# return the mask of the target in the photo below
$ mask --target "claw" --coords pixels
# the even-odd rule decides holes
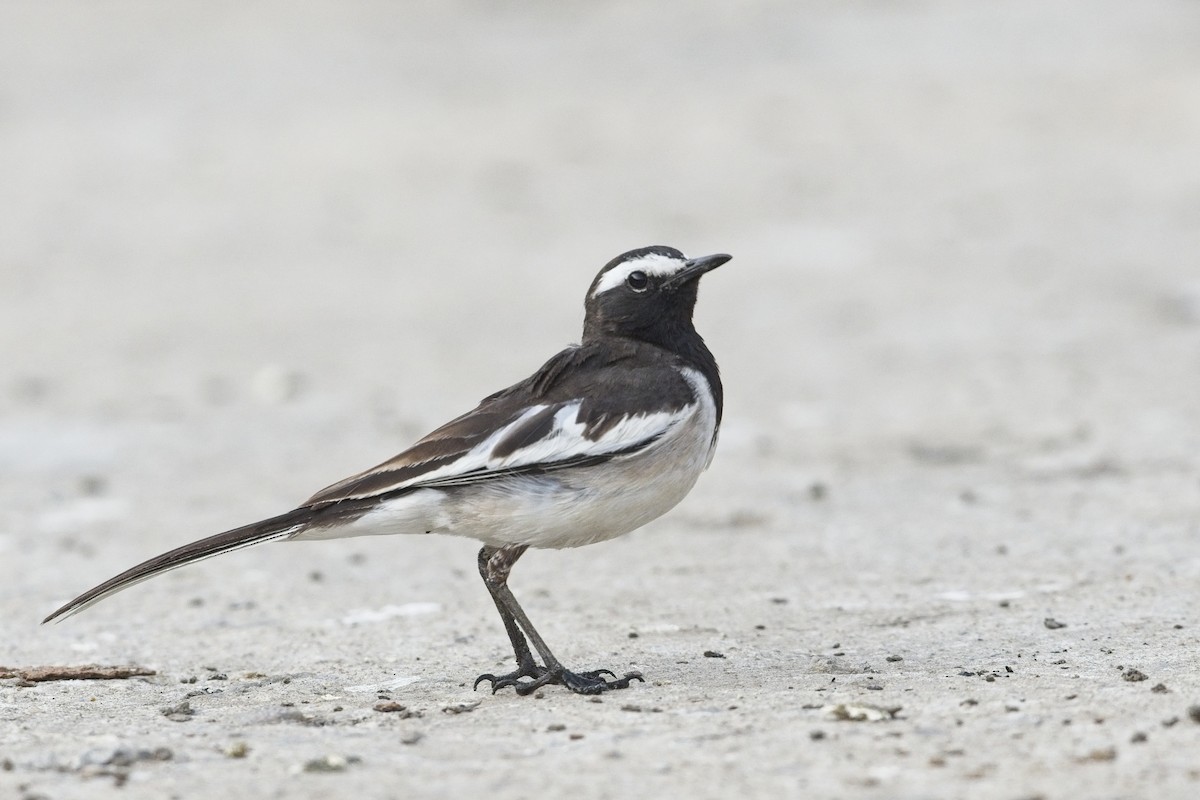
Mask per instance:
[[[560,685],[577,694],[596,695],[608,691],[629,688],[632,680],[645,682],[641,672],[631,672],[618,679],[612,670],[600,669],[578,673],[574,673],[560,667],[551,671],[535,663],[520,665],[517,670],[499,676],[489,673],[479,675],[472,686],[475,691],[482,682],[489,682],[492,694],[502,689],[511,687],[520,695],[525,696],[546,685]],[[604,675],[610,676],[613,680],[605,680]]]
[[[640,672],[635,671],[625,674],[623,678],[608,682],[608,689],[625,689],[630,687],[630,681],[635,680],[645,683],[644,678]]]
[[[478,676],[473,685],[473,691],[477,689],[480,683],[486,681],[490,682],[492,694],[503,688],[516,687],[518,692],[521,693],[522,688],[530,684],[521,682],[521,678],[531,678],[530,683],[535,683],[545,677],[548,673],[547,669],[532,661],[521,663],[515,671],[497,676],[489,673]],[[536,684],[538,686],[543,685],[544,681]]]
[[[574,693],[593,695],[612,690],[628,689],[632,680],[645,681],[640,672],[631,672],[626,674],[621,678],[617,679],[615,673],[605,669],[601,669],[578,674],[563,671],[562,684]],[[600,676],[604,674],[612,676],[615,680],[606,680]]]
[[[479,684],[485,681],[489,681],[491,684],[492,695],[496,692],[499,687],[498,685],[502,679],[492,674],[481,674],[475,681],[473,685],[473,691],[477,691]]]
[[[514,682],[514,689],[518,695],[527,696],[548,683],[557,683],[554,673],[548,671],[537,678],[526,682]]]

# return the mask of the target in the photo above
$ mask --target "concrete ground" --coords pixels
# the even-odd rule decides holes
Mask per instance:
[[[0,667],[0,798],[828,797],[833,798],[1194,798],[1200,786],[1200,10],[1184,0],[969,3],[471,3],[29,3],[0,4]],[[582,550],[528,554],[512,577],[517,596],[568,665],[642,670],[648,681],[594,702],[551,687],[536,698],[471,691],[474,676],[506,667],[507,639],[475,573],[471,540],[397,538],[264,546],[159,577],[56,627],[37,624],[56,605],[135,562],[186,541],[286,509],[328,483],[381,460],[578,337],[583,292],[598,267],[618,252],[655,242],[736,259],[704,282],[698,319],[727,380],[726,421],[714,466],[678,510],[629,537]],[[35,682],[25,668],[93,664],[154,669],[148,678]]]

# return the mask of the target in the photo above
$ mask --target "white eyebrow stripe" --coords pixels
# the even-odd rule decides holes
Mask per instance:
[[[641,271],[647,274],[662,277],[672,275],[684,268],[685,261],[668,256],[653,253],[623,263],[611,269],[600,278],[591,296],[595,297],[604,292],[622,285],[633,271]]]

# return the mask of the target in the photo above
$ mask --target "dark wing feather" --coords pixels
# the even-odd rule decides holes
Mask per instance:
[[[506,428],[510,429],[495,442],[488,456],[501,459],[537,443],[552,431],[557,413],[569,405],[580,404],[576,421],[585,424],[584,436],[595,443],[628,416],[678,410],[695,400],[690,388],[680,376],[676,358],[658,348],[630,340],[614,340],[601,346],[586,345],[567,348],[550,359],[532,376],[484,399],[477,408],[447,423],[392,459],[326,488],[311,497],[305,505],[323,505],[428,486],[458,485],[513,474],[514,470],[539,471],[578,465],[580,457],[594,463],[598,454],[567,451],[518,466],[492,469],[466,458],[472,450]],[[651,443],[657,435],[639,442],[619,442],[605,457],[620,455]]]

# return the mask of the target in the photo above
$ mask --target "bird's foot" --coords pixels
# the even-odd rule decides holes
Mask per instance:
[[[591,695],[595,695],[606,691],[629,688],[631,681],[635,680],[645,682],[641,672],[630,672],[619,678],[610,670],[602,669],[580,673],[573,673],[563,669],[559,678],[553,683],[560,683],[574,693]],[[611,676],[612,680],[606,680],[603,675]]]
[[[488,673],[478,676],[473,685],[473,690],[477,690],[480,683],[485,681],[490,682],[493,695],[502,688],[515,687],[518,693],[524,694],[521,688],[535,682],[537,686],[545,685],[544,677],[550,673],[546,668],[530,659],[531,660],[520,662],[517,669],[509,673],[498,675]],[[531,679],[527,682],[521,682],[525,678]]]
[[[512,686],[518,695],[527,695],[546,685],[560,685],[577,694],[597,695],[606,691],[629,688],[631,681],[645,681],[640,672],[630,672],[619,678],[610,670],[602,669],[579,673],[574,673],[560,667],[553,671],[535,663],[527,665],[522,665],[514,672],[499,676],[485,674],[478,677],[475,683],[476,689],[482,681],[490,681],[493,694],[500,689]],[[605,679],[604,675],[611,676],[611,680]]]

